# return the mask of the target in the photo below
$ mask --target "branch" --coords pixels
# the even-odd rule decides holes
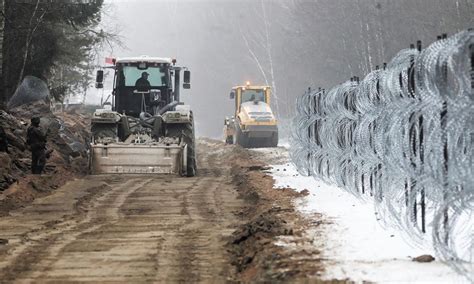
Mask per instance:
[[[33,21],[37,13],[39,8],[40,0],[37,0],[35,7],[35,8],[29,21],[28,28],[29,26],[30,30],[27,35],[26,40],[25,47],[25,51],[23,57],[22,67],[21,68],[17,85],[18,86],[20,85],[23,78],[24,72],[26,65],[33,34],[36,30],[42,21],[43,18],[46,13],[46,10],[44,10],[42,15],[37,19],[37,22],[34,28],[32,28]]]

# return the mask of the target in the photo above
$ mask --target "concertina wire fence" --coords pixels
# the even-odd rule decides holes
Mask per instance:
[[[297,114],[293,122],[291,158],[300,173],[332,183],[362,199],[373,198],[377,214],[385,224],[397,227],[408,234],[419,245],[433,245],[436,255],[474,283],[474,177],[473,173],[474,105],[474,30],[466,30],[448,38],[445,34],[423,51],[420,43],[398,53],[389,64],[370,73],[361,81],[356,77],[329,90],[309,90],[297,100]],[[430,232],[432,236],[431,240],[424,237]]]

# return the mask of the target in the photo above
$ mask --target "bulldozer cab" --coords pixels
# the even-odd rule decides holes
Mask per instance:
[[[278,144],[278,132],[277,121],[271,109],[270,104],[271,88],[268,86],[252,86],[248,81],[246,85],[233,87],[229,97],[235,101],[235,118],[231,124],[225,124],[224,133],[225,142],[229,144],[237,144],[243,147],[249,148],[258,147],[276,147]]]
[[[155,110],[168,104],[175,99],[177,93],[170,81],[174,78],[174,73],[170,63],[165,60],[152,60],[148,62],[131,62],[131,60],[119,60],[116,62],[113,95],[114,101],[113,106],[113,110],[129,116],[138,117],[140,113],[144,112],[154,114]]]
[[[113,68],[115,72],[114,76],[112,98],[112,110],[124,115],[135,117],[139,117],[140,113],[148,113],[154,115],[165,106],[171,103],[180,101],[180,70],[184,69],[184,77],[183,88],[190,89],[190,72],[184,67],[179,67],[175,66],[176,60],[168,58],[163,58],[143,56],[141,57],[134,57],[111,59],[109,63],[114,65],[106,68]],[[103,70],[98,70],[96,87],[103,88]]]
[[[263,102],[270,105],[271,88],[268,86],[252,86],[248,84],[245,86],[237,86],[233,88],[230,97],[235,100],[235,106],[236,114],[240,113],[242,103],[249,102]]]

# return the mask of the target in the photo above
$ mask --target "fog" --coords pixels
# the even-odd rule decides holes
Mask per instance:
[[[223,117],[233,115],[233,105],[229,97],[230,88],[248,81],[255,84],[272,86],[275,98],[272,103],[273,110],[281,121],[281,128],[294,113],[294,100],[309,87],[329,88],[355,75],[362,77],[391,58],[400,50],[419,40],[426,45],[436,40],[436,36],[443,33],[451,34],[473,26],[474,0],[410,0],[392,1],[388,0],[242,1],[108,1],[109,7],[102,18],[106,26],[119,26],[123,47],[115,46],[113,51],[103,50],[103,57],[111,55],[116,57],[144,55],[177,58],[178,65],[188,67],[192,72],[192,88],[183,92],[182,100],[191,106],[195,115],[197,135],[218,138],[222,137]],[[111,75],[105,87],[110,89]]]

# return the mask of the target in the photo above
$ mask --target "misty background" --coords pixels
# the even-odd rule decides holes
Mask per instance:
[[[233,115],[233,105],[228,96],[232,86],[244,84],[247,80],[256,85],[268,85],[272,87],[274,96],[272,107],[280,122],[280,129],[285,129],[294,113],[295,99],[309,87],[329,88],[354,76],[363,77],[377,66],[389,61],[399,51],[421,39],[424,47],[436,40],[437,35],[444,33],[452,34],[474,26],[474,1],[470,0],[316,0],[312,1],[296,0],[213,1],[151,0],[116,1],[108,0],[102,16],[103,25],[118,28],[123,46],[116,45],[104,50],[97,63],[103,65],[106,56],[120,57],[145,55],[176,58],[179,66],[187,66],[192,72],[191,80],[192,88],[183,92],[182,101],[190,105],[195,115],[197,135],[221,139],[224,117]],[[88,102],[99,102],[103,91],[106,97],[110,92],[112,77],[110,73],[104,90],[88,90]]]

